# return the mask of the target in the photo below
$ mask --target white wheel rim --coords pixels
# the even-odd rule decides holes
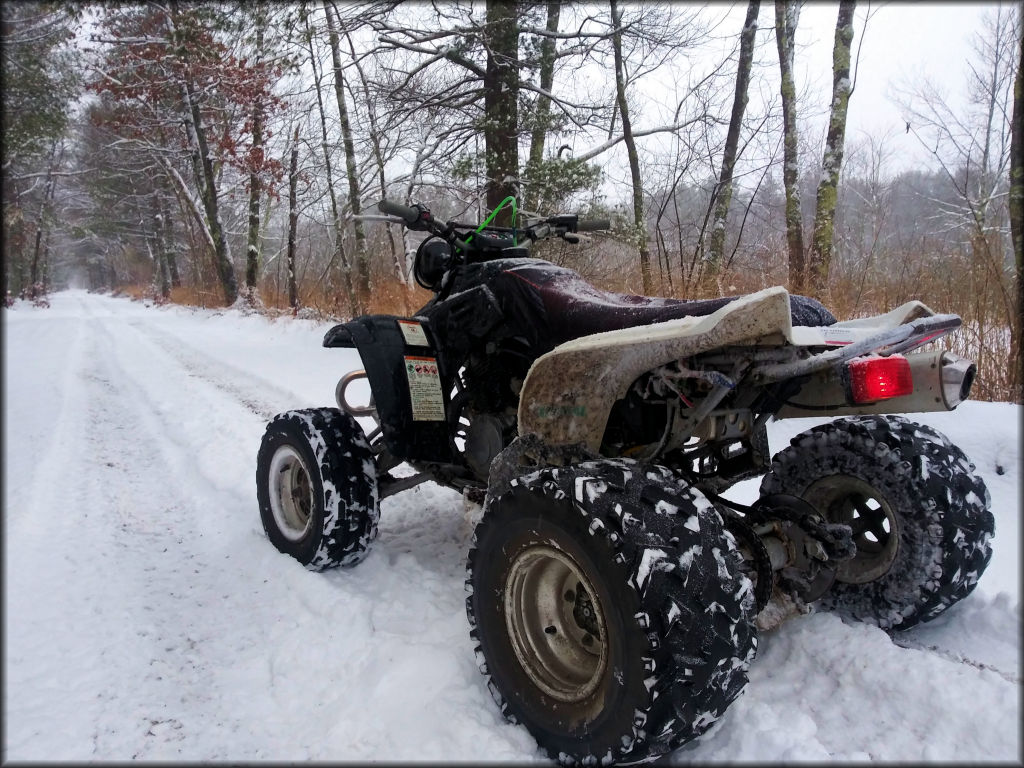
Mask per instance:
[[[311,527],[313,506],[312,485],[309,472],[303,459],[293,447],[284,445],[277,449],[272,459],[269,472],[270,494],[270,503],[274,519],[279,532],[289,541],[299,541],[307,535]]]

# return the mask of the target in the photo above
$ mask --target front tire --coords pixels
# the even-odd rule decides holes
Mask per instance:
[[[987,488],[966,456],[942,434],[928,427],[891,414],[841,418],[795,436],[788,447],[775,456],[761,486],[761,494],[786,493],[808,500],[829,522],[850,524],[859,552],[837,570],[835,583],[820,600],[820,606],[889,630],[903,630],[933,618],[972,592],[990,559],[994,524]]]
[[[362,429],[352,416],[332,408],[287,411],[278,415],[268,424],[257,456],[257,491],[262,523],[267,536],[278,550],[293,557],[311,570],[354,565],[366,556],[370,543],[376,536],[379,517],[379,499],[373,455]]]
[[[701,734],[720,717],[743,688],[756,646],[754,595],[732,536],[725,530],[716,509],[694,488],[681,488],[669,472],[626,460],[587,462],[570,468],[545,469],[514,481],[510,490],[488,502],[469,556],[467,609],[478,661],[490,691],[507,719],[525,725],[548,755],[563,764],[636,763],[652,760]]]

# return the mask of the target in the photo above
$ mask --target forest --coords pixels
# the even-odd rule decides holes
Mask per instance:
[[[142,3],[5,2],[1,8],[3,90],[3,269],[7,304],[22,298],[45,306],[47,293],[69,287],[126,294],[147,300],[316,317],[347,317],[372,312],[411,314],[431,297],[410,274],[417,237],[376,218],[379,199],[427,204],[437,218],[479,222],[496,210],[503,226],[562,212],[610,219],[611,230],[586,236],[582,245],[539,246],[534,254],[574,269],[602,288],[649,295],[694,298],[733,295],[776,285],[819,299],[843,319],[885,312],[913,298],[965,320],[949,345],[979,364],[976,398],[1022,403],[1022,293],[1024,4],[988,5],[962,68],[967,104],[928,78],[902,84],[896,97],[910,134],[929,161],[896,171],[892,135],[847,134],[847,111],[857,109],[856,77],[861,43],[879,9],[853,0],[836,2],[830,97],[823,115],[793,75],[800,58],[801,2],[718,4],[472,0],[420,2],[146,2]],[[510,195],[518,202],[516,216],[500,203]]]

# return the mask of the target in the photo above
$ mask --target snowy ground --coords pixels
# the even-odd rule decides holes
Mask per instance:
[[[73,291],[54,295],[50,310],[20,305],[3,311],[4,393],[4,760],[457,760],[542,761],[529,733],[502,720],[475,667],[464,609],[464,562],[478,509],[467,507],[456,493],[428,484],[383,501],[380,537],[367,560],[354,569],[314,574],[272,548],[261,530],[255,494],[255,456],[266,421],[279,410],[331,404],[338,375],[359,366],[355,352],[320,347],[326,324],[167,308]],[[892,640],[879,629],[845,624],[831,614],[810,614],[763,635],[746,691],[711,732],[670,756],[667,762],[832,760],[973,761],[1020,760],[1019,406],[969,402],[953,413],[915,416],[949,435],[973,459],[991,491],[996,522],[995,555],[976,592],[941,618]],[[771,424],[772,450],[820,419]],[[735,499],[754,500],[756,483],[734,488]]]

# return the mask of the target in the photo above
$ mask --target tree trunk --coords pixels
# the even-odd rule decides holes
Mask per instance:
[[[376,166],[381,198],[387,199],[387,185],[385,171],[385,162],[381,145],[381,134],[377,124],[376,111],[370,90],[368,80],[355,53],[355,48],[350,34],[346,33],[346,38],[354,65],[359,76],[362,90],[366,105],[370,131],[369,136]],[[385,227],[389,250],[396,278],[407,288],[412,288],[403,267],[404,257],[400,257],[392,231],[392,227]],[[403,294],[403,302],[407,314],[412,311],[407,293]]]
[[[55,190],[56,178],[54,174],[57,164],[63,156],[64,150],[62,146],[59,158],[56,151],[57,141],[55,140],[51,145],[50,154],[43,196],[41,201],[37,218],[35,240],[30,270],[30,288],[32,292],[36,293],[36,285],[40,280],[40,263],[42,238]]]
[[[201,113],[191,83],[186,79],[184,86],[187,108],[190,114],[192,133],[195,139],[203,175],[202,200],[206,214],[208,227],[213,241],[217,271],[226,304],[231,305],[236,301],[238,294],[238,287],[230,252],[229,242],[226,238],[221,224],[218,199],[216,175],[209,149]]]
[[[344,77],[341,65],[338,30],[340,24],[333,1],[323,0],[323,6],[327,20],[333,68],[335,93],[338,107],[346,163],[346,167],[355,238],[355,248],[354,259],[356,271],[355,292],[359,303],[358,312],[365,311],[370,295],[370,275],[369,262],[362,221],[358,218],[361,213],[359,179],[356,164],[353,136],[346,101],[344,95]]]
[[[1018,28],[1022,30],[1018,44],[1019,50],[1017,71],[1014,83],[1012,116],[1011,121],[1011,141],[1009,181],[1009,212],[1012,247],[1015,255],[1017,298],[1017,327],[1020,328],[1020,310],[1024,303],[1024,258],[1021,253],[1024,248],[1024,5],[1018,7],[1019,15],[1019,23]],[[1018,330],[1015,348],[1017,363],[1017,384],[1024,382],[1024,334]],[[1019,387],[1017,393],[1019,398],[1021,394]]]
[[[827,285],[834,248],[834,219],[836,207],[838,182],[843,159],[845,131],[848,105],[851,88],[850,71],[851,47],[853,36],[853,16],[857,0],[841,0],[839,8],[833,54],[833,89],[830,120],[822,164],[822,172],[817,191],[816,209],[810,264],[812,290],[819,296]]]
[[[616,0],[610,0],[612,25],[616,30],[612,36],[615,71],[618,112],[622,123],[622,130],[630,167],[632,183],[635,241],[639,251],[642,291],[646,295],[650,295],[653,289],[650,261],[647,239],[647,231],[643,208],[643,189],[640,174],[638,157],[632,131],[630,116],[626,99],[624,65],[622,53],[621,32],[617,30],[621,24],[621,14]]]
[[[41,253],[41,248],[43,229],[42,222],[38,222],[36,228],[34,240],[33,256],[31,261],[28,290],[29,298],[36,298],[36,285],[38,281],[39,265],[39,261]]]
[[[803,292],[806,280],[800,198],[798,180],[799,169],[798,156],[798,136],[796,118],[796,95],[793,71],[796,32],[800,9],[799,0],[775,0],[775,27],[780,66],[781,86],[780,90],[784,125],[784,154],[783,177],[785,192],[785,214],[789,260],[789,276],[790,290],[799,293]]]
[[[539,193],[541,181],[537,176],[543,160],[546,135],[549,129],[550,99],[546,96],[538,94],[536,102],[527,169],[527,189],[523,208],[533,212],[538,205],[540,197]],[[553,85],[556,46],[554,37],[544,37],[540,45],[540,66],[539,71],[540,87],[543,91],[551,92]],[[553,0],[547,3],[546,31],[557,34],[560,14],[561,0]]]
[[[161,236],[166,247],[165,256],[169,271],[170,280],[172,288],[180,287],[181,281],[177,263],[173,237],[173,224],[169,214],[166,195],[168,190],[166,177],[161,177],[161,183],[159,193],[157,198],[160,212],[162,229]]]
[[[732,182],[740,131],[748,98],[747,94],[752,62],[760,0],[750,0],[744,25],[741,35],[735,94],[724,151],[719,181],[705,274],[708,280],[712,280],[717,276],[723,259],[727,218],[732,194]]]
[[[354,317],[357,313],[358,302],[355,295],[351,272],[344,249],[342,222],[333,183],[333,173],[329,150],[325,111],[321,91],[321,78],[312,41],[312,32],[309,26],[308,17],[305,17],[307,43],[314,76],[314,90],[316,94],[320,120],[322,145],[325,167],[325,179],[331,204],[335,234],[335,247],[333,255],[318,282],[322,281],[336,261],[340,262],[343,282],[349,302],[350,311]]]
[[[289,306],[296,310],[298,306],[298,296],[295,272],[296,233],[298,216],[297,199],[298,157],[299,151],[298,140],[299,126],[296,125],[293,136],[289,170],[289,206],[287,246],[287,273]]]
[[[252,104],[252,152],[251,161],[254,165],[250,170],[249,180],[250,184],[249,197],[246,266],[246,287],[249,300],[252,301],[255,297],[260,256],[260,200],[262,192],[260,180],[260,167],[263,157],[263,104],[258,96]],[[257,19],[256,42],[256,56],[262,55],[264,33],[262,16]]]
[[[233,304],[238,297],[238,287],[228,241],[221,225],[217,188],[217,177],[209,148],[201,111],[190,75],[186,74],[180,84],[183,107],[182,118],[186,128],[193,168],[206,216],[205,226],[213,247],[216,269],[227,306]],[[171,36],[184,55],[183,62],[188,65],[189,41],[180,38],[174,16],[177,12],[176,2],[166,18]],[[171,168],[165,158],[165,167]]]
[[[517,3],[506,0],[486,0],[487,57],[484,96],[485,114],[484,118],[485,164],[487,176],[486,201],[487,208],[494,211],[506,197],[517,195],[519,162],[518,147],[518,44]],[[497,226],[512,226],[512,206],[506,206],[491,223]]]
[[[42,291],[44,295],[48,294],[50,286],[49,278],[50,268],[49,270],[50,260],[50,243],[51,231],[47,230],[44,238],[43,251],[41,270],[41,275]]]
[[[159,192],[155,189],[151,194],[151,209],[150,213],[153,223],[153,232],[152,237],[155,247],[155,253],[153,257],[158,273],[158,282],[162,299],[168,299],[170,295],[170,271],[166,256],[168,248],[164,238],[165,229],[159,201]]]

